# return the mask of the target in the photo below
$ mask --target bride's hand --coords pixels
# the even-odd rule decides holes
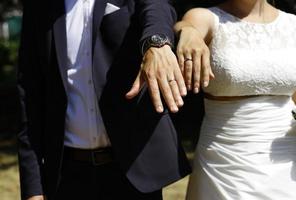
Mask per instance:
[[[193,90],[194,93],[198,93],[201,86],[206,87],[209,85],[209,81],[215,77],[211,69],[210,62],[210,53],[209,49],[204,40],[202,36],[197,29],[192,26],[188,25],[182,27],[179,32],[179,40],[177,48],[177,55],[179,64],[184,77],[185,83],[188,90]]]
[[[35,195],[37,196],[33,196],[27,199],[28,200],[46,200],[45,196],[41,195]]]

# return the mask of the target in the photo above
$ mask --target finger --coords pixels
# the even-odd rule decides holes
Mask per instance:
[[[151,99],[156,111],[159,113],[162,113],[164,111],[163,106],[161,99],[160,92],[156,78],[152,77],[147,77],[146,82],[147,80],[147,84]]]
[[[210,58],[208,54],[209,53],[206,53],[202,55],[202,82],[204,87],[207,87],[209,85],[210,75]]]
[[[215,76],[212,70],[212,67],[210,65],[210,80],[214,79],[215,77]]]
[[[141,71],[140,71],[137,76],[136,80],[134,82],[132,87],[128,93],[126,94],[126,98],[128,99],[132,99],[136,96],[138,95],[142,88],[144,83],[144,81],[141,75]]]
[[[193,89],[194,93],[198,93],[200,89],[200,83],[201,67],[201,56],[198,54],[197,54],[193,56]]]
[[[191,59],[191,57],[192,56],[189,55],[185,56],[185,61],[184,62],[185,66],[184,70],[185,68],[185,82],[188,90],[190,91],[192,88],[192,61],[190,60],[186,60],[187,59]]]
[[[184,75],[184,59],[183,52],[181,51],[177,51],[178,53],[177,54],[179,66],[182,74]]]
[[[174,72],[175,79],[177,83],[181,96],[185,96],[187,95],[187,91],[183,76],[182,75],[180,70],[178,69],[177,68]]]
[[[158,79],[159,86],[166,104],[171,112],[176,113],[174,112],[178,112],[178,107],[173,96],[171,89],[168,82],[167,77],[164,77],[159,80]]]
[[[176,80],[172,80],[168,82],[170,87],[175,101],[177,106],[179,107],[183,106],[184,103],[180,93],[178,85]]]

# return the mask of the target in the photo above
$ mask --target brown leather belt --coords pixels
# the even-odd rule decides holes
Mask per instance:
[[[89,149],[85,150],[86,149],[81,149],[69,147],[65,147],[64,150],[64,158],[67,159],[83,162],[90,163],[96,166],[106,164],[112,162],[113,160],[112,148],[108,147],[109,148],[92,149],[94,150]]]

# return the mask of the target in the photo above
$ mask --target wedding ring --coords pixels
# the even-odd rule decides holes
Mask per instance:
[[[184,62],[190,61],[194,61],[190,58],[185,58],[185,61]]]

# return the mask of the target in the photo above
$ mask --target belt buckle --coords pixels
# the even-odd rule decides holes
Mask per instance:
[[[95,157],[96,153],[100,153],[104,151],[102,150],[96,150],[91,152],[93,153],[91,154],[92,156],[92,162],[94,166],[98,166],[103,164],[105,164],[101,162],[99,163],[97,162]]]

